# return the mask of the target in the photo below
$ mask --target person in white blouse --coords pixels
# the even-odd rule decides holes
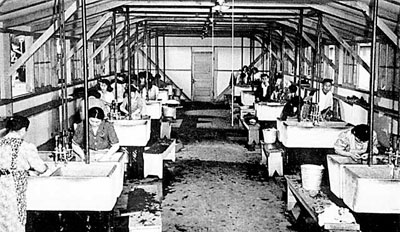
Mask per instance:
[[[105,79],[101,79],[99,82],[99,91],[101,95],[100,99],[104,101],[107,106],[109,106],[115,98],[114,99],[113,88],[111,87],[111,83],[109,80]]]
[[[331,90],[332,88],[332,80],[330,79],[323,79],[322,84],[322,91],[320,91],[320,96],[319,103],[318,103],[320,115],[324,118],[327,118],[331,113],[332,115],[333,107],[333,95]]]
[[[148,94],[148,100],[156,100],[158,99],[159,89],[155,84],[155,81],[152,77],[150,80],[149,78],[148,87],[149,87]]]

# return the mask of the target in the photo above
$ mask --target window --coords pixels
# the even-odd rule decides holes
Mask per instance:
[[[388,44],[383,43],[379,43],[377,47],[378,57],[378,70],[377,83],[376,81],[377,86],[377,90],[382,91],[394,91],[398,90],[393,86],[399,86],[399,78],[395,78],[395,73],[399,73],[398,66],[395,62],[397,59],[395,54],[396,52],[393,46]]]
[[[357,75],[358,73],[357,62],[348,51],[344,50],[343,53],[343,63],[342,82],[345,86],[346,85],[354,87],[357,85]],[[356,46],[352,46],[352,48],[355,52],[357,47]]]
[[[27,66],[23,65],[13,74],[12,75],[12,92],[13,96],[17,96],[28,93],[28,89],[26,79],[26,67]],[[11,58],[10,62],[11,66],[20,58],[25,51],[25,36],[21,35],[18,35],[10,34],[10,38]]]

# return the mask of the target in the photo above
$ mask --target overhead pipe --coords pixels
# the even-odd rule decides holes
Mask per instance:
[[[132,77],[130,65],[130,57],[128,54],[128,112],[129,114],[128,119],[131,120],[132,118],[132,114],[131,101],[132,103],[131,94],[131,86],[132,82],[131,77]],[[125,21],[125,28],[128,34],[127,38],[125,38],[129,41],[126,41],[125,45],[127,50],[131,50],[129,48],[130,45],[129,40],[130,29],[129,10],[130,12],[129,7],[126,8]]]
[[[235,8],[235,0],[232,0],[232,18],[231,16],[232,35],[231,62],[231,73],[232,71],[231,80],[231,90],[232,88],[231,95],[231,125],[233,128],[234,124],[234,96],[235,92],[234,75],[234,50],[235,40],[234,42],[235,36],[235,16],[234,12]],[[241,45],[241,54],[242,58],[241,61],[243,65],[243,38],[242,36]]]
[[[301,59],[300,59],[302,52],[302,43],[303,23],[303,9],[300,9],[300,16],[298,26],[298,41],[295,51],[296,49],[296,58],[295,56],[296,61],[295,70],[296,70],[295,77],[299,78],[298,79],[298,96],[300,99],[301,95]],[[297,116],[299,122],[301,119],[301,101],[299,101]]]
[[[136,73],[135,69],[136,71],[136,64],[135,66],[136,60],[136,50],[135,48],[132,52],[131,49],[129,49],[131,58],[132,59],[131,61],[131,65],[130,63],[132,72],[134,74]],[[134,44],[134,49],[136,46],[136,39],[135,39],[138,32],[136,29],[134,36],[133,41],[129,41],[131,42],[129,44],[135,43]]]
[[[370,103],[369,120],[369,130],[370,134],[369,139],[369,146],[368,161],[367,161],[369,166],[372,164],[374,139],[374,110],[374,106],[375,98],[374,100],[375,88],[375,82],[377,71],[377,60],[378,62],[376,43],[377,26],[378,12],[378,0],[374,0],[373,15],[373,29],[372,33],[371,60],[371,68],[370,89],[370,93],[369,99]]]
[[[68,110],[67,106],[68,102],[67,86],[65,66],[66,62],[66,57],[65,34],[65,27],[64,4],[64,0],[60,0],[58,3],[58,18],[57,20],[59,29],[58,34],[59,32],[59,40],[57,46],[61,47],[59,51],[57,48],[57,57],[59,62],[60,68],[61,92],[61,135],[62,141],[61,143],[63,147],[67,147],[68,141],[67,142],[68,119]]]
[[[87,35],[86,14],[86,0],[81,0],[81,14],[82,20],[83,52],[83,66],[84,88],[84,105],[85,117],[84,122],[85,134],[84,132],[85,138],[84,142],[85,146],[85,150],[84,148],[85,155],[85,159],[86,165],[90,163],[89,139],[89,130],[88,109],[88,69],[88,56],[87,52],[88,46]]]
[[[285,50],[285,39],[284,41],[285,36],[285,32],[286,31],[282,30],[281,48],[281,53],[280,55],[281,63],[280,67],[281,65],[281,71],[283,76],[284,70],[284,60],[285,54],[284,56]]]
[[[244,38],[242,35],[241,40],[241,69],[244,65]]]
[[[317,33],[316,56],[317,55],[316,59],[317,61],[316,71],[317,79],[320,80],[321,80],[322,74],[322,53],[324,53],[324,49],[322,49],[322,22],[323,18],[321,12],[318,16]],[[316,102],[319,102],[320,96],[320,91],[318,91],[316,95]],[[315,79],[313,77],[312,84],[314,84]],[[316,85],[319,85],[319,81],[318,84]]]
[[[158,31],[156,28],[155,35],[155,49],[156,65],[156,74],[159,74],[160,69],[159,64],[159,40]],[[159,77],[157,80],[157,86],[161,86],[159,84]]]
[[[166,42],[165,37],[165,32],[163,35],[163,71],[164,75],[163,78],[163,82],[165,83],[166,67],[166,53],[165,55],[166,50],[165,47],[166,49],[165,40]]]
[[[151,44],[151,29],[149,29],[148,38],[148,43],[147,52],[148,54],[147,59],[150,58],[151,61],[152,57]],[[148,66],[147,68],[150,73],[152,71],[151,64],[151,63],[147,60],[147,64]]]
[[[272,49],[272,32],[273,31],[269,30],[268,35],[268,46],[267,44],[268,48],[268,63],[267,67],[269,71],[269,74],[270,78],[273,78],[274,76],[273,70],[271,70],[272,68],[272,51],[271,53]]]
[[[114,53],[109,57],[113,57],[112,64],[113,64],[115,85],[114,87],[115,93],[115,99],[118,99],[117,80],[117,73],[116,68],[117,70],[116,50],[117,46],[116,29],[117,29],[116,24],[116,13],[115,11],[113,12],[112,21],[111,33],[113,40],[112,47],[113,47],[112,51],[109,51]]]
[[[148,96],[148,82],[149,76],[148,74],[150,70],[151,72],[151,65],[149,61],[149,57],[151,49],[150,46],[150,39],[151,29],[147,34],[148,28],[148,24],[146,20],[145,23],[145,27],[144,31],[146,51],[145,57],[146,61],[146,66],[145,71],[146,71],[145,75],[146,79],[145,78],[146,88],[146,92],[147,90],[146,96]]]
[[[65,1],[61,0],[61,22],[63,30],[62,37],[62,51],[63,57],[62,55],[63,61],[63,69],[62,69],[64,84],[65,90],[64,94],[65,102],[64,110],[66,114],[65,115],[64,129],[65,129],[64,135],[67,136],[67,132],[69,127],[68,114],[68,94],[67,75],[67,71],[66,67],[67,61],[67,51],[66,44],[65,21],[66,23],[64,11],[65,11]],[[67,147],[68,140],[67,142],[66,140],[64,146]]]
[[[139,45],[139,23],[136,23],[136,27],[135,40],[135,46],[136,44],[137,48],[135,48],[135,52],[137,64],[137,73],[139,73],[140,69],[139,56],[139,54],[136,49],[137,49]],[[139,82],[139,75],[137,75],[136,80],[138,84]]]

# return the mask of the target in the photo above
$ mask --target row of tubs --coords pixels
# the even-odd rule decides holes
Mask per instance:
[[[339,198],[353,211],[359,213],[400,214],[400,200],[397,199],[400,195],[400,168],[388,164],[374,165],[361,164],[356,162],[349,157],[345,157],[337,155],[328,155],[327,159],[330,188],[332,192]],[[283,106],[278,103],[263,103],[255,105],[256,114],[260,120],[269,120],[274,119],[277,123],[278,140],[287,148],[332,148],[340,132],[352,128],[345,122],[320,122],[317,124],[310,122],[299,122],[295,120],[282,121],[278,119],[280,110]],[[378,163],[376,159],[385,159],[385,156],[374,156],[373,164]]]
[[[123,185],[125,167],[128,160],[127,154],[122,152],[117,152],[112,157],[105,156],[88,164],[81,162],[55,163],[51,157],[53,151],[39,151],[40,158],[45,161],[49,168],[45,173],[39,176],[32,175],[28,179],[28,188],[26,193],[27,201],[27,210],[38,211],[111,211],[122,191]],[[161,104],[155,102],[148,105],[147,112],[151,113],[151,117],[147,119],[127,120],[112,120],[121,146],[127,146],[142,147],[146,146],[150,138],[151,128],[151,118],[158,118],[161,118]]]

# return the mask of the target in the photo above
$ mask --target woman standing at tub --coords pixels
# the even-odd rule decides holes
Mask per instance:
[[[104,103],[109,107],[114,99],[113,88],[111,87],[111,83],[109,80],[105,79],[101,79],[99,82],[99,92],[101,95],[100,99],[104,101]]]
[[[366,153],[368,147],[370,134],[369,130],[369,126],[365,124],[359,124],[351,129],[344,131],[340,133],[337,140],[334,145],[335,153],[339,154],[338,155],[351,157],[353,160],[357,161],[361,159],[367,159],[362,155]],[[377,155],[378,151],[377,146],[378,144],[376,132],[374,130],[373,137],[373,153]]]
[[[117,152],[119,148],[119,140],[117,136],[114,128],[112,124],[108,122],[104,121],[105,116],[104,112],[101,108],[97,107],[93,107],[88,111],[89,119],[89,149],[91,150],[98,151],[107,150],[105,155],[102,153],[105,157],[110,156]],[[78,125],[73,138],[72,145],[72,149],[83,161],[85,157],[84,152],[81,147],[85,146],[84,145],[84,129],[83,122]],[[95,160],[99,159],[101,157],[91,157]]]
[[[0,141],[0,203],[1,207],[0,214],[0,231],[13,232],[21,232],[25,231],[26,215],[26,195],[28,170],[34,170],[39,174],[44,173],[47,169],[47,167],[39,157],[37,149],[34,145],[23,141],[30,123],[26,117],[18,116],[13,116],[7,120],[6,127],[7,133]]]
[[[131,115],[133,119],[139,119],[143,113],[145,106],[145,102],[138,90],[135,86],[131,86],[131,113],[132,111]],[[124,113],[125,115],[129,115],[128,108],[128,90],[125,92],[127,93],[126,96],[120,106],[120,111]]]

